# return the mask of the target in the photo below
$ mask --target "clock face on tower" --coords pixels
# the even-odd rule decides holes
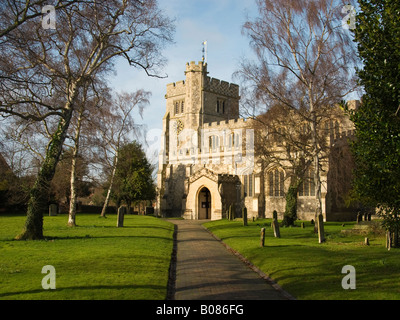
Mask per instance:
[[[175,125],[175,130],[177,134],[178,136],[182,130],[183,130],[184,126],[182,121],[180,120],[176,120]]]

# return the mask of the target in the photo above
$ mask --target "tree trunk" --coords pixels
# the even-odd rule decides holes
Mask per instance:
[[[23,240],[36,240],[43,239],[43,213],[47,211],[49,186],[54,176],[57,164],[61,154],[63,145],[70,122],[72,114],[72,108],[66,108],[63,117],[60,119],[57,131],[53,135],[47,148],[46,156],[37,177],[34,185],[30,192],[30,198],[28,202],[27,217],[24,229],[22,233],[16,237],[16,239]]]
[[[81,109],[77,122],[77,127],[75,133],[75,147],[73,151],[72,158],[71,168],[70,189],[71,198],[70,201],[69,214],[67,226],[76,227],[76,205],[77,201],[76,172],[77,161],[79,150],[79,143],[81,126],[83,113],[84,109]]]
[[[318,233],[319,243],[321,243],[325,242],[324,225],[322,212],[320,211],[318,215],[317,222],[318,229]]]
[[[106,212],[110,198],[111,193],[113,185],[113,183],[117,167],[118,161],[118,151],[117,151],[114,158],[114,163],[109,187],[107,193],[105,201],[102,209],[101,216],[101,217],[105,217],[106,216]]]
[[[311,126],[312,137],[312,141],[314,152],[314,174],[315,190],[315,194],[317,201],[317,209],[321,209],[321,213],[322,211],[321,189],[320,168],[320,164],[319,149],[317,135],[317,122],[316,115],[314,111],[311,112],[312,115]]]

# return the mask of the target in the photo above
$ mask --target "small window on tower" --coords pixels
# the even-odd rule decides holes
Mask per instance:
[[[182,101],[181,104],[181,113],[184,113],[184,101]]]
[[[175,115],[179,113],[179,102],[175,102]]]
[[[217,99],[216,110],[216,112],[220,114],[224,114],[225,112],[225,101],[221,99]]]

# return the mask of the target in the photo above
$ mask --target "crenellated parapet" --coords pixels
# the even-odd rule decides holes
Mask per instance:
[[[168,98],[181,95],[185,95],[186,93],[186,84],[184,80],[182,80],[180,81],[168,84],[167,85],[167,91],[165,97],[166,98]]]
[[[216,121],[203,124],[205,129],[210,128],[220,129],[229,128],[245,128],[249,126],[249,121],[251,121],[250,119],[240,118],[236,118],[234,119],[230,119],[228,120]]]
[[[236,84],[231,83],[214,78],[206,77],[205,81],[204,82],[204,91],[210,92],[219,95],[221,95],[233,98],[238,98],[239,96],[239,86]]]

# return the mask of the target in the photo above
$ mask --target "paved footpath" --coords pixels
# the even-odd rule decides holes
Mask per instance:
[[[192,220],[168,220],[177,225],[177,244],[175,284],[174,300],[283,300],[292,298],[283,291],[276,288],[278,286],[269,283],[229,250],[200,224],[206,221]]]

